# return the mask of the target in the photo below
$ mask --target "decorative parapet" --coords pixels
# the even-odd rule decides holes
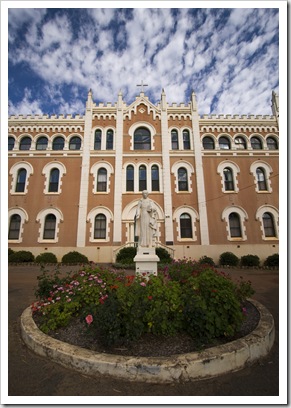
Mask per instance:
[[[76,120],[74,121],[80,120],[84,120],[84,116],[77,113],[74,117],[72,114],[63,115],[65,114],[60,114],[58,115],[54,114],[50,115],[50,116],[46,114],[42,115],[34,114],[36,115],[27,114],[29,115],[18,114],[20,115],[13,115],[9,116],[8,120],[11,121],[15,121],[13,120],[19,121],[23,121],[23,120],[27,121],[31,120],[32,121],[37,121],[39,120],[44,121],[51,120],[55,121],[56,120],[67,121]]]
[[[253,120],[264,120],[275,121],[276,119],[274,116],[270,115],[249,115],[243,114],[245,115],[233,114],[234,115],[228,114],[224,115],[222,114],[216,115],[218,114],[202,114],[204,115],[200,115],[200,120],[248,120],[246,121]]]

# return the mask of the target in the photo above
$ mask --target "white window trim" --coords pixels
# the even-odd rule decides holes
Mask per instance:
[[[59,133],[55,134],[54,134],[51,139],[51,143],[50,148],[53,149],[53,145],[54,141],[57,137],[62,137],[64,140],[64,148],[61,150],[54,150],[54,152],[68,151],[69,150],[69,146],[67,137],[63,134]]]
[[[50,162],[45,165],[42,171],[42,173],[45,177],[45,181],[43,193],[45,194],[52,195],[57,195],[61,194],[62,190],[62,183],[63,177],[66,173],[66,168],[64,164],[60,162],[56,161],[52,161],[54,162]],[[58,191],[56,192],[48,192],[49,188],[50,176],[51,170],[55,168],[59,169],[59,180]]]
[[[139,168],[142,164],[146,167],[147,177],[147,191],[150,193],[154,194],[158,194],[163,193],[162,167],[162,165],[158,162],[154,162],[148,163],[144,162],[134,163],[130,162],[126,162],[123,166],[122,187],[122,192],[125,194],[142,193],[139,189]],[[129,165],[133,166],[134,170],[134,191],[126,191],[126,170]],[[159,170],[159,191],[152,191],[152,181],[151,170],[154,165],[158,166]]]
[[[277,209],[275,208],[276,207],[263,205],[264,206],[259,207],[256,213],[256,220],[260,221],[260,227],[262,235],[262,239],[266,241],[270,241],[279,240],[279,213]],[[265,234],[264,226],[263,221],[263,214],[265,213],[268,212],[272,214],[274,219],[274,225],[276,237],[266,237]]]
[[[229,206],[224,209],[222,213],[222,220],[226,222],[227,238],[230,241],[246,241],[247,237],[245,223],[248,219],[248,215],[244,209],[240,207],[236,206]],[[231,237],[229,221],[229,215],[233,212],[238,213],[240,217],[241,227],[242,237]]]
[[[8,221],[9,219],[8,230],[9,230],[11,218],[14,215],[19,215],[21,219],[19,234],[19,238],[16,240],[17,239],[9,240],[8,238],[8,243],[21,243],[23,239],[23,236],[24,224],[28,222],[29,219],[28,216],[27,212],[23,209],[18,207],[12,207],[14,208],[10,208],[8,212]]]
[[[40,243],[57,243],[59,239],[58,235],[59,233],[59,224],[64,221],[64,218],[62,213],[59,209],[51,207],[43,210],[39,212],[36,218],[36,221],[40,223],[38,241]],[[43,239],[44,228],[45,224],[45,219],[48,214],[52,214],[56,216],[56,221],[55,238],[53,239]]]
[[[27,162],[23,161],[16,163],[11,167],[9,174],[12,175],[12,180],[11,185],[10,194],[17,195],[23,195],[27,194],[28,190],[29,180],[30,176],[33,175],[33,168],[31,164]],[[24,192],[16,192],[15,190],[16,188],[18,171],[23,168],[27,171],[25,186]]]
[[[272,193],[273,189],[272,191],[270,176],[273,172],[273,170],[271,166],[267,163],[262,161],[256,161],[251,164],[250,171],[253,174],[254,178],[255,187],[255,191],[260,194],[265,193]],[[265,170],[265,171],[267,190],[259,190],[258,185],[256,170],[261,167]]]
[[[97,195],[104,194],[108,194],[110,193],[111,175],[112,174],[114,174],[114,170],[112,166],[109,162],[101,161],[100,161],[93,164],[90,170],[90,174],[94,175],[93,176],[93,186],[92,193]],[[97,189],[97,176],[98,170],[101,168],[105,168],[107,171],[107,183],[106,187],[107,187],[106,191],[98,192]]]
[[[176,222],[176,227],[177,241],[179,242],[194,241],[192,242],[197,241],[197,232],[196,223],[198,219],[199,221],[199,216],[196,210],[193,208],[189,206],[181,206],[176,209],[173,215],[173,220],[177,221]],[[183,213],[187,213],[191,216],[192,226],[192,238],[181,238],[180,217]]]
[[[110,225],[113,220],[113,213],[107,208],[103,206],[99,206],[97,207],[96,207],[90,211],[87,217],[87,223],[90,223],[89,242],[97,243],[108,242],[110,241],[110,234],[111,230]],[[98,214],[102,214],[106,216],[106,238],[104,239],[95,239],[94,236],[94,232],[95,218]]]
[[[71,152],[75,152],[82,151],[83,149],[83,145],[84,141],[82,135],[77,133],[72,133],[74,134],[70,134],[68,138],[68,148]],[[81,142],[81,145],[79,150],[70,149],[70,142],[72,138],[73,138],[76,137],[80,138]]]
[[[183,161],[178,161],[173,164],[171,169],[171,173],[174,174],[175,186],[175,192],[179,194],[184,193],[191,193],[192,191],[192,175],[194,174],[194,170],[193,166],[189,162]],[[186,168],[187,172],[188,184],[188,190],[186,191],[181,191],[179,190],[178,179],[178,169],[180,168],[182,167]]]
[[[224,161],[220,163],[219,164],[217,168],[217,174],[220,174],[221,177],[222,191],[223,192],[227,194],[232,193],[237,193],[239,192],[237,175],[240,173],[240,169],[237,164],[231,161]],[[224,170],[226,168],[231,168],[233,175],[234,190],[225,190]]]
[[[128,133],[130,137],[130,150],[133,151],[139,151],[144,152],[144,150],[134,150],[134,131],[141,127],[147,128],[149,130],[151,137],[151,149],[152,151],[155,150],[155,140],[156,130],[151,124],[147,122],[141,121],[142,122],[137,122],[132,125],[131,126],[128,131]]]

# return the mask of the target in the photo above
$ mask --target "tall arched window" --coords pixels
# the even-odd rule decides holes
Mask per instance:
[[[53,168],[50,172],[49,185],[48,192],[58,192],[59,188],[59,185],[60,173],[59,169],[55,168]]]
[[[71,150],[80,150],[81,148],[81,138],[77,136],[75,136],[70,139],[69,148]]]
[[[96,214],[94,225],[94,239],[106,239],[106,216],[103,214],[98,214],[97,216]]]
[[[223,136],[219,138],[219,145],[220,149],[222,149],[226,150],[230,149],[230,140],[226,137]]]
[[[258,188],[259,191],[263,191],[267,190],[267,184],[265,172],[263,168],[259,167],[256,170],[256,172]]]
[[[20,142],[20,144],[19,149],[22,150],[30,150],[31,146],[31,138],[29,137],[23,137]]]
[[[188,130],[183,130],[183,149],[186,150],[190,150],[190,135]]]
[[[132,165],[128,165],[126,169],[126,191],[134,191],[134,167]]]
[[[101,143],[102,133],[100,129],[98,129],[95,131],[94,144],[94,150],[101,150]]]
[[[256,137],[252,137],[251,140],[251,144],[252,148],[258,150],[258,149],[262,149],[262,143],[260,139],[261,138]]]
[[[175,129],[174,128],[171,132],[171,145],[172,150],[177,150],[179,149],[178,134],[177,130]]]
[[[15,144],[15,140],[14,137],[10,137],[12,136],[8,137],[8,149],[9,151],[13,150]]]
[[[178,191],[188,191],[188,179],[187,170],[183,167],[182,167],[178,169]]]
[[[97,192],[106,192],[107,190],[107,171],[105,168],[101,168],[98,170],[97,177]]]
[[[146,128],[142,127],[135,130],[134,135],[134,150],[151,150],[151,136],[150,131]]]
[[[243,236],[242,235],[240,217],[238,213],[232,212],[229,216],[229,220],[230,236],[234,238],[238,238]]]
[[[45,218],[44,228],[43,233],[43,239],[55,239],[56,223],[56,216],[53,214],[48,214]]]
[[[214,150],[215,146],[215,144],[213,138],[209,136],[207,136],[203,138],[203,148],[206,150]]]
[[[48,145],[48,141],[47,137],[43,136],[42,136],[38,138],[36,144],[36,150],[46,150]]]
[[[159,167],[157,165],[153,165],[151,168],[151,175],[152,187],[152,191],[158,191],[160,190],[159,183]]]
[[[192,232],[192,223],[191,216],[187,213],[182,213],[180,217],[180,234],[181,238],[191,238],[193,237]]]
[[[225,191],[233,191],[234,189],[233,173],[231,168],[227,167],[223,170],[224,179],[224,183]]]
[[[10,220],[8,238],[10,240],[18,240],[19,238],[21,222],[21,218],[20,215],[16,214],[15,214],[11,216]]]
[[[55,150],[63,150],[64,148],[65,141],[63,137],[59,136],[57,137],[53,140],[53,142],[52,149]]]
[[[107,129],[106,140],[106,150],[113,150],[113,131],[114,130],[110,129],[108,131]]]
[[[234,143],[236,148],[242,150],[246,149],[247,145],[246,141],[243,136],[239,136],[234,139]]]
[[[27,170],[22,168],[18,170],[17,177],[15,192],[23,192],[25,191],[25,187],[27,174]]]
[[[147,172],[146,167],[145,165],[141,165],[139,168],[139,191],[142,191],[147,189]]]
[[[278,148],[278,144],[276,139],[272,137],[268,137],[267,140],[267,146],[269,150],[277,150]]]
[[[265,212],[263,215],[262,220],[263,218],[263,225],[264,229],[265,237],[276,237],[276,232],[275,228],[274,219],[272,214],[268,212]]]

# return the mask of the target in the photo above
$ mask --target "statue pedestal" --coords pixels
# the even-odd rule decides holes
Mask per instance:
[[[158,256],[156,255],[154,247],[138,247],[136,256],[134,258],[136,275],[138,275],[147,276],[152,274],[157,275],[157,264],[160,260]]]

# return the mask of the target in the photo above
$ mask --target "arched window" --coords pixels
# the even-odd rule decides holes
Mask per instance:
[[[256,137],[252,137],[251,140],[251,144],[252,148],[256,150],[261,149],[262,149],[262,143],[260,139],[261,138]]]
[[[14,137],[8,137],[8,149],[9,151],[13,150],[15,144],[15,140]]]
[[[107,129],[106,140],[106,150],[113,150],[113,131],[114,130],[110,129],[108,131]]]
[[[58,192],[59,188],[59,185],[60,173],[59,169],[55,168],[53,168],[50,172],[49,185],[48,192]]]
[[[187,213],[182,213],[180,217],[180,237],[183,238],[192,238],[192,223],[191,216]]]
[[[45,218],[44,228],[43,233],[43,239],[50,239],[54,240],[55,239],[56,223],[56,216],[53,214],[48,214]]]
[[[188,181],[187,170],[183,167],[182,167],[178,169],[178,191],[188,191]]]
[[[227,167],[225,169],[224,167],[223,173],[224,179],[224,183],[225,191],[232,191],[234,190],[234,186],[233,173],[231,168]]]
[[[105,239],[106,237],[106,216],[103,214],[98,214],[97,216],[96,214],[94,225],[94,239]]]
[[[263,225],[264,229],[265,237],[276,237],[276,232],[275,228],[274,219],[272,214],[268,212],[265,212],[263,215],[262,220],[263,218]]]
[[[151,136],[150,131],[146,128],[140,127],[142,128],[138,128],[134,133],[134,150],[151,150]]]
[[[29,137],[23,137],[21,140],[19,148],[21,150],[30,150],[31,146],[31,138]]]
[[[81,148],[81,138],[77,136],[75,136],[70,139],[69,148],[71,150],[80,150]]]
[[[52,149],[55,150],[63,150],[64,148],[65,141],[63,137],[59,136],[57,137],[53,140],[53,142]]]
[[[226,137],[223,136],[219,138],[219,145],[220,149],[222,149],[226,150],[230,149],[230,140]]]
[[[147,172],[146,167],[145,165],[141,165],[139,168],[139,191],[142,191],[147,189]]]
[[[190,150],[190,135],[188,130],[183,130],[183,149],[186,150]]]
[[[240,136],[239,136],[234,139],[234,142],[236,149],[243,150],[245,150],[247,148],[247,144],[245,138]]]
[[[126,169],[126,191],[134,191],[134,167],[132,165],[128,165]]]
[[[25,190],[25,186],[27,174],[27,170],[22,168],[18,170],[17,177],[15,192],[24,192]]]
[[[272,137],[268,137],[267,140],[267,146],[269,150],[277,150],[278,148],[278,144],[276,139]]]
[[[107,190],[107,171],[105,168],[101,168],[98,170],[97,177],[97,192],[106,192]]]
[[[11,216],[10,220],[8,238],[10,240],[18,240],[19,238],[20,233],[21,219],[20,215],[16,214],[15,214]]]
[[[233,238],[238,238],[242,237],[242,233],[241,228],[240,218],[239,214],[233,212],[229,214],[229,220],[230,236]]]
[[[258,189],[259,191],[263,191],[267,190],[267,184],[265,172],[263,168],[259,167],[256,170],[257,181]]]
[[[36,146],[36,150],[46,150],[48,145],[48,141],[47,137],[43,136],[37,139]]]
[[[95,131],[94,146],[94,150],[101,150],[101,141],[102,133],[100,129],[98,129]]]
[[[209,136],[207,136],[203,138],[203,148],[206,150],[214,150],[215,146],[215,144],[213,138]]]
[[[179,149],[178,134],[177,130],[175,129],[174,128],[171,132],[171,142],[172,150],[177,150]]]
[[[160,190],[159,183],[159,167],[157,165],[153,165],[151,168],[151,175],[152,187],[152,191],[158,191]]]

